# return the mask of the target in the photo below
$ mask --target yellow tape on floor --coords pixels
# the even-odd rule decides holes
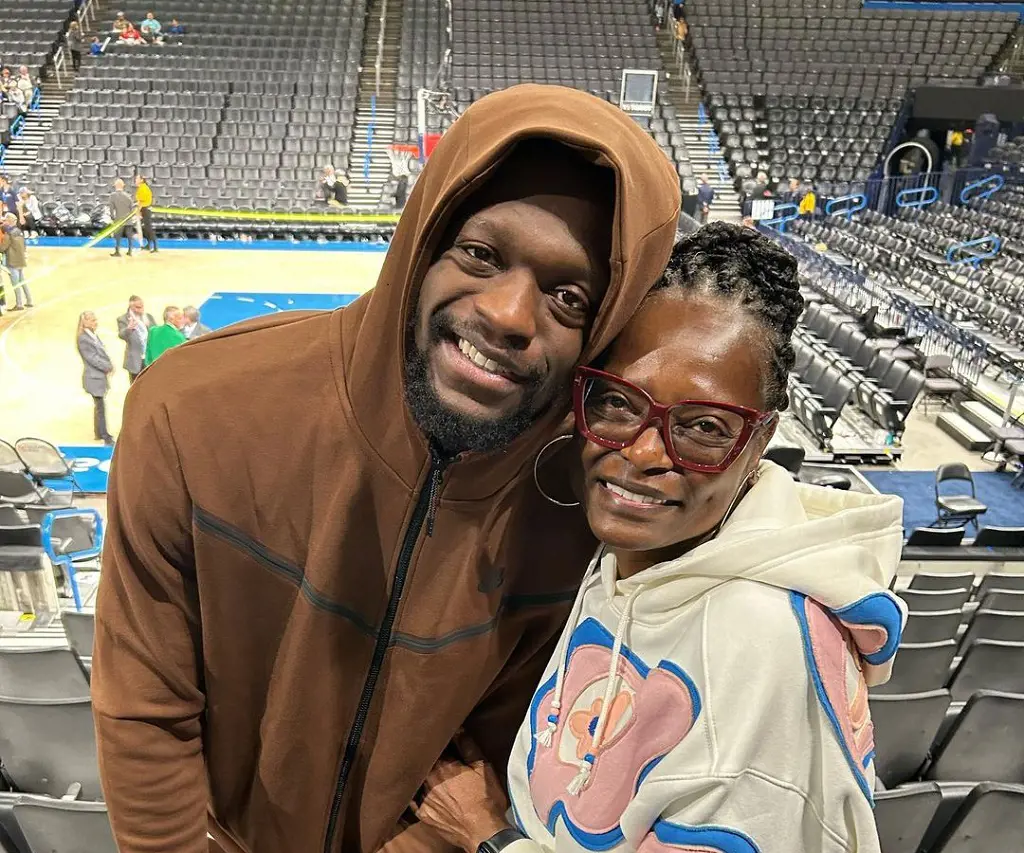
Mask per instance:
[[[152,213],[185,217],[220,218],[234,220],[278,222],[300,222],[321,223],[325,222],[348,223],[397,223],[400,217],[396,214],[293,213],[253,211],[234,211],[203,209],[159,207],[153,206]]]

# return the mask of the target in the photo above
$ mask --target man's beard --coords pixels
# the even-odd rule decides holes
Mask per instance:
[[[419,351],[411,331],[407,340],[404,385],[406,402],[416,423],[434,447],[446,457],[453,457],[463,451],[488,452],[504,448],[530,428],[539,415],[537,399],[544,387],[540,377],[528,379],[519,406],[513,411],[492,419],[483,419],[453,411],[442,401],[431,381],[427,352]],[[454,333],[452,322],[442,312],[431,317],[428,333],[427,349],[440,345]]]

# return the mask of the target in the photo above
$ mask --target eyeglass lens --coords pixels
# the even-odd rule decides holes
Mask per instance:
[[[669,429],[675,454],[681,459],[704,465],[718,465],[725,461],[742,434],[745,424],[743,415],[713,406],[686,404],[672,407],[669,411]],[[638,432],[649,417],[650,406],[646,398],[630,386],[601,378],[590,378],[584,388],[584,416],[587,429],[597,437],[614,443],[628,444],[638,438]]]

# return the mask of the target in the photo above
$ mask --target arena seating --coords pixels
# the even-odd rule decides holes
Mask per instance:
[[[405,0],[403,8],[402,34],[396,94],[396,141],[416,142],[418,138],[417,92],[421,88],[436,90],[440,83],[438,75],[445,52],[451,42],[447,33],[448,21],[445,4],[432,0]],[[450,125],[451,118],[431,110],[426,113],[427,132],[440,132]]]
[[[297,6],[261,4],[257,10],[245,0],[224,0],[213,5],[199,0],[183,0],[174,7],[176,17],[189,28],[186,36],[159,46],[109,46],[105,55],[84,58],[81,72],[27,179],[44,202],[86,200],[70,214],[90,216],[106,198],[115,175],[129,180],[135,171],[149,172],[158,190],[157,204],[219,209],[307,211],[316,208],[317,176],[325,164],[347,164],[354,117],[358,80],[357,70],[365,21],[365,0],[309,0]],[[149,7],[134,3],[123,8],[134,21],[143,18]]]
[[[761,169],[777,182],[794,177],[806,182],[866,181],[889,135],[908,87],[939,79],[976,81],[1016,28],[1017,14],[865,9],[861,0],[765,0],[754,5],[744,0],[687,0],[685,7],[691,45],[711,113],[734,173],[741,180]]]
[[[621,72],[625,68],[661,70],[662,64],[647,0],[629,0],[601,6],[587,0],[527,0],[521,3],[506,3],[499,0],[468,0],[455,4],[451,81],[458,106],[462,109],[489,92],[521,82],[553,83],[586,90],[613,103],[619,103]],[[648,130],[683,177],[694,176],[674,105],[661,89],[653,117],[637,119]]]

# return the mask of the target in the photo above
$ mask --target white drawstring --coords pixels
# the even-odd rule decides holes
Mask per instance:
[[[600,566],[604,553],[603,547],[588,566],[581,583],[581,589],[575,600],[567,622],[568,629],[560,641],[555,689],[551,704],[546,727],[535,735],[535,740],[543,747],[550,747],[559,722],[564,682],[567,666],[567,658],[568,649],[580,615],[585,594],[585,588],[593,573]]]
[[[639,584],[630,594],[625,601],[613,644],[606,688],[589,751],[585,756],[578,773],[569,784],[567,790],[570,795],[578,795],[586,785],[591,775],[594,762],[602,744],[610,716],[610,711],[619,676],[618,665],[625,636],[630,620],[633,603],[645,587]]]

